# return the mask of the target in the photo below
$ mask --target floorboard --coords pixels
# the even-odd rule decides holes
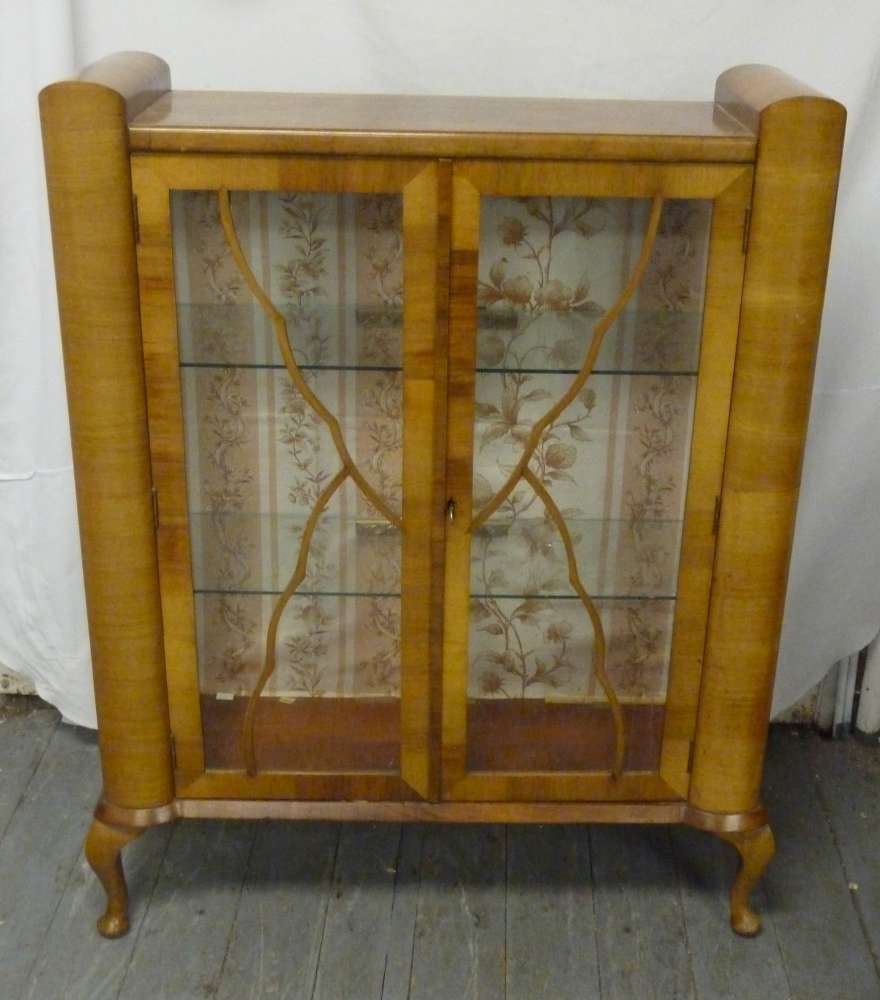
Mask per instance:
[[[695,994],[683,913],[669,831],[666,827],[598,826],[591,829],[590,838],[602,1000],[692,1000]]]
[[[287,1000],[310,1000],[315,980],[324,921],[329,902],[332,875],[339,839],[339,828],[334,824],[305,824],[272,822],[259,824],[245,877],[233,932],[217,994],[218,1000],[258,1000],[283,997]]]
[[[589,835],[585,828],[574,826],[511,826],[508,830],[506,951],[507,955],[507,1000],[556,1000],[560,997],[599,998],[599,970],[590,868]]]
[[[139,927],[134,952],[119,994],[121,1000],[187,1000],[215,995],[218,989],[255,834],[255,825],[250,823],[211,821],[189,821],[175,825],[146,915]]]
[[[63,725],[56,728],[45,752],[6,828],[0,847],[0,971],[4,1000],[16,1000],[26,994],[35,965],[78,858],[99,790],[94,733]]]
[[[878,1000],[880,996],[880,750],[849,742],[833,744],[789,727],[774,730],[768,752],[766,799],[780,850],[755,898],[764,918],[763,934],[745,941],[729,931],[727,895],[736,864],[734,851],[715,837],[683,828],[305,824],[190,821],[150,831],[127,847],[124,855],[131,893],[132,931],[120,941],[104,941],[93,927],[104,905],[103,892],[82,857],[82,844],[100,782],[94,734],[58,723],[56,712],[46,709],[10,717],[0,710],[0,991],[1,1000],[439,1000],[632,1000]]]
[[[1,696],[0,701],[0,839],[7,827],[22,797],[47,748],[60,719],[58,712],[38,699],[24,696]]]
[[[350,824],[342,827],[324,927],[313,1000],[359,1000],[380,997],[387,953],[389,948],[394,884],[403,833],[399,824]]]
[[[381,1000],[405,1000],[409,999],[418,906],[421,887],[421,875],[424,841],[426,828],[418,824],[403,825],[401,843],[394,883],[389,944],[383,976]]]
[[[843,742],[824,741],[814,737],[807,744],[810,766],[814,774],[819,796],[831,823],[853,904],[859,914],[864,932],[871,948],[876,970],[880,977],[880,747],[864,745],[854,740]]]
[[[772,734],[766,770],[765,793],[779,850],[765,877],[766,892],[793,1000],[876,1000],[880,995],[880,983],[840,862],[834,835],[815,790],[813,771],[809,758],[809,744],[814,737],[800,738],[797,730],[776,729]]]
[[[762,933],[753,939],[745,939],[730,932],[728,893],[736,872],[737,856],[732,846],[709,834],[689,828],[679,827],[672,830],[672,841],[679,875],[687,937],[697,995],[702,1000],[787,1000],[790,992],[773,922],[774,917],[762,887],[756,891],[753,900],[762,917]]]
[[[138,940],[141,924],[149,906],[172,830],[168,825],[147,831],[124,850],[124,866],[131,899],[130,906],[131,928],[127,936],[119,940],[107,940],[97,934],[95,924],[105,907],[106,896],[82,854],[74,868],[44,940],[25,997],[29,1000],[45,1000],[54,996],[68,1000],[114,1000],[118,995]]]
[[[437,825],[428,828],[425,835],[421,885],[414,944],[410,1000],[502,1000],[505,995],[506,948],[505,913],[506,866],[505,829],[500,826],[455,826]]]

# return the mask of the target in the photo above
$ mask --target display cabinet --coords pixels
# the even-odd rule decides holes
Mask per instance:
[[[98,929],[112,937],[128,928],[120,849],[146,827],[181,817],[688,823],[731,841],[743,860],[731,896],[733,929],[751,935],[760,925],[747,900],[774,847],[758,794],[845,121],[843,108],[770,67],[738,67],[719,77],[714,103],[304,95],[173,91],[162,60],[126,52],[40,94],[104,780],[86,852],[110,899]]]

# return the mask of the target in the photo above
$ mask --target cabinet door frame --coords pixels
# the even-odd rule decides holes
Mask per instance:
[[[442,611],[442,577],[433,564],[442,557],[446,300],[448,264],[448,167],[434,160],[140,153],[131,156],[133,189],[137,204],[140,303],[159,558],[160,584],[171,727],[175,750],[175,786],[179,798],[359,799],[387,800],[437,797],[438,776],[436,741],[431,738],[432,679],[439,671],[439,644],[436,630]],[[399,193],[403,196],[404,271],[403,406],[404,469],[401,610],[400,772],[340,771],[261,771],[250,777],[242,770],[206,770],[196,641],[173,260],[170,194],[172,190],[221,190]]]
[[[447,526],[444,625],[442,728],[442,792],[444,799],[468,801],[675,800],[687,795],[712,576],[717,506],[720,497],[745,258],[746,225],[754,172],[750,165],[541,162],[462,160],[454,165],[452,184],[452,225],[448,429],[448,495],[456,516]],[[467,766],[469,652],[470,524],[472,513],[476,303],[480,228],[480,201],[483,196],[567,196],[710,199],[713,203],[702,337],[670,666],[659,768],[655,771],[626,771],[615,780],[609,772],[471,771]]]

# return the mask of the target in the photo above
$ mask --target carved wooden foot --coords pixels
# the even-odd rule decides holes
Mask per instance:
[[[761,917],[749,906],[749,897],[773,856],[775,852],[775,840],[768,824],[750,831],[718,834],[725,840],[733,844],[740,856],[740,866],[730,893],[731,925],[736,934],[749,937],[757,935],[761,928]]]
[[[107,905],[104,915],[96,922],[99,933],[108,938],[122,937],[129,930],[128,897],[121,857],[121,849],[142,833],[143,829],[110,825],[95,818],[85,841],[85,857],[100,880],[107,895]]]

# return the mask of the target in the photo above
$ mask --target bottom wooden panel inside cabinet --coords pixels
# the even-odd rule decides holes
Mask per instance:
[[[257,708],[254,732],[257,765],[261,771],[313,771],[317,772],[368,771],[398,772],[400,764],[400,703],[394,698],[306,698],[291,700],[262,697]],[[206,766],[213,770],[238,770],[244,767],[242,752],[242,730],[249,698],[241,697],[225,700],[203,695],[202,712]]]
[[[615,736],[612,716],[606,705],[598,704],[555,703],[536,699],[518,699],[502,700],[474,699],[469,702],[467,748],[467,767],[469,771],[607,771],[614,756]],[[629,704],[622,706],[627,736],[624,771],[657,771],[659,767],[665,706],[656,704]]]

